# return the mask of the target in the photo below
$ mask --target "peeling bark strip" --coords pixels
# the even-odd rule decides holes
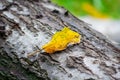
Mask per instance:
[[[72,15],[66,10],[51,3],[47,0],[0,0],[0,54],[0,79],[3,80],[7,79],[18,80],[24,79],[25,80],[79,80],[119,80],[120,78],[120,49],[118,48],[104,37],[103,35],[90,28],[88,24],[78,19]],[[47,42],[50,40],[52,35],[57,31],[61,30],[64,26],[69,26],[70,29],[75,31],[82,35],[81,43],[76,45],[68,46],[68,48],[63,51],[57,52],[54,54],[49,55],[45,53],[43,53],[43,54],[39,52],[35,55],[30,58],[27,57],[28,54],[37,50],[36,45],[40,48]]]

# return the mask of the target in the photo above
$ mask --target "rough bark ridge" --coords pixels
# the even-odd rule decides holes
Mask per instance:
[[[86,79],[93,80],[116,80],[120,79],[120,49],[118,48],[109,41],[101,34],[90,28],[88,24],[78,19],[72,15],[66,10],[51,3],[47,0],[0,0],[0,54],[0,79],[3,80],[7,79],[12,80],[23,80],[21,79],[28,80],[88,80]],[[65,51],[56,52],[55,54],[49,55],[45,53],[43,53],[43,54],[39,52],[34,56],[30,58],[27,57],[28,54],[36,50],[36,46],[40,47],[39,48],[48,41],[49,41],[53,33],[57,31],[62,29],[65,25],[76,31],[82,35],[81,43],[71,46],[67,47]]]

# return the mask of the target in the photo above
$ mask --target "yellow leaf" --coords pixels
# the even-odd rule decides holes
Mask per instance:
[[[80,43],[80,41],[81,35],[78,33],[69,29],[68,27],[64,27],[62,30],[57,32],[53,35],[51,40],[46,44],[42,46],[42,49],[46,52],[50,54],[55,52],[58,51],[64,50],[67,46],[69,44],[73,44]]]

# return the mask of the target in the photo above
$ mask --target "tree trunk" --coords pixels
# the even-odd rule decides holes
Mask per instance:
[[[46,0],[0,0],[0,54],[0,80],[119,80],[120,78],[120,49],[109,41],[106,37],[94,30],[90,28],[88,24],[78,19],[72,15],[66,10],[51,3],[50,1]],[[48,55],[50,54],[45,53],[37,52],[37,54],[30,56],[32,57],[27,57],[28,54],[33,52],[38,49],[35,47],[37,46],[40,48],[47,42],[49,41],[54,32],[61,30],[64,26],[67,26],[73,30],[77,32],[82,36],[80,44],[73,45],[66,48],[65,50],[57,52],[53,54]]]

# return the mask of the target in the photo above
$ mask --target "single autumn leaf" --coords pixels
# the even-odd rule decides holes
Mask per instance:
[[[55,52],[58,51],[64,50],[67,46],[69,44],[73,44],[80,43],[80,41],[81,35],[78,33],[72,30],[67,27],[64,27],[62,30],[57,32],[53,35],[51,40],[46,44],[42,46],[42,49],[46,52],[50,54]]]

